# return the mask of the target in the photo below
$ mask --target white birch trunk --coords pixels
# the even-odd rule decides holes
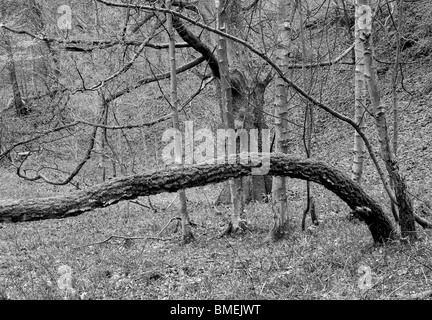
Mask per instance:
[[[169,13],[167,16],[167,26],[169,37],[169,57],[170,61],[171,83],[171,94],[170,92],[171,107],[173,115],[173,125],[174,129],[179,130],[180,128],[179,122],[178,107],[177,88],[176,67],[175,46],[174,31],[172,23],[172,17]],[[180,207],[182,230],[183,242],[188,243],[194,239],[191,229],[190,220],[189,215],[187,209],[187,204],[186,193],[184,189],[178,191],[180,202]],[[178,150],[182,150],[181,139],[175,139],[181,145],[177,146]],[[166,3],[167,8],[170,9],[171,7],[171,0],[167,0]],[[175,159],[180,161],[180,167],[183,162],[182,156],[180,159]]]
[[[355,111],[354,120],[363,132],[365,131],[366,125],[364,118],[366,114],[364,106],[366,102],[365,98],[364,69],[364,43],[360,40],[359,19],[363,17],[357,13],[360,11],[356,9],[355,24]],[[361,180],[363,172],[363,164],[366,153],[364,143],[358,132],[355,130],[354,137],[354,155],[352,167],[352,178],[356,183],[361,183]],[[356,0],[356,8],[363,4],[364,0]]]
[[[377,79],[376,67],[373,61],[373,53],[372,32],[371,25],[366,25],[362,31],[361,38],[364,43],[365,71],[365,76],[371,101],[372,111],[375,120],[375,124],[378,132],[378,140],[380,144],[380,152],[390,178],[394,184],[396,200],[399,213],[401,232],[402,237],[413,241],[417,239],[415,224],[415,217],[413,211],[412,203],[406,189],[407,189],[404,178],[400,175],[397,162],[391,150],[390,142],[386,118],[386,106],[381,102]],[[362,0],[362,3],[369,6],[369,0]]]
[[[287,146],[289,141],[288,130],[288,124],[287,120],[289,116],[288,112],[287,97],[287,84],[280,77],[276,81],[276,96],[274,104],[275,124],[275,133],[276,137],[275,152],[287,153]],[[289,224],[289,220],[287,204],[286,185],[286,177],[273,177],[272,196],[272,208],[274,215],[274,225],[270,232],[269,237],[273,241],[283,236],[288,229]],[[289,54],[291,43],[291,22],[294,15],[293,1],[289,0],[279,0],[279,17],[278,15],[280,47],[277,54],[277,63],[286,75],[288,71]]]

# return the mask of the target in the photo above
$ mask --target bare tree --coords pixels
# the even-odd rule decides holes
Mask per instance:
[[[171,80],[170,82],[171,90],[171,100],[170,104],[173,116],[173,127],[176,131],[176,137],[174,138],[177,150],[181,150],[182,148],[181,138],[178,137],[180,128],[180,124],[178,110],[179,105],[178,101],[177,92],[176,58],[175,51],[175,39],[172,19],[172,15],[167,14],[167,30],[169,37],[169,52]],[[187,208],[187,202],[186,193],[184,189],[178,191],[179,196],[183,242],[188,243],[194,239],[191,229],[190,220]],[[181,165],[183,161],[182,153],[175,155],[176,159],[175,164]],[[172,4],[172,0],[167,0],[166,3],[167,8],[170,9]]]
[[[288,132],[288,125],[287,118],[289,117],[288,110],[287,93],[288,87],[286,83],[279,77],[276,84],[277,92],[274,104],[275,122],[275,152],[288,153],[288,143],[289,139]],[[287,67],[290,61],[289,57],[291,44],[291,31],[294,15],[296,10],[295,1],[285,0],[280,0],[278,8],[278,21],[280,41],[280,48],[278,51],[277,62],[283,72],[288,71]],[[274,223],[269,235],[272,240],[276,240],[281,237],[288,230],[289,222],[287,203],[286,184],[286,177],[273,177],[272,196],[273,205],[272,208],[274,215]]]
[[[306,107],[304,113],[303,137],[303,142],[307,158],[310,159],[312,155],[312,140],[314,125],[314,114],[313,109],[310,103],[306,101]],[[306,225],[306,218],[309,214],[314,225],[319,224],[317,211],[310,181],[306,181],[306,207],[304,210],[302,220],[302,230],[305,231]],[[300,23],[300,31],[302,54],[302,82],[304,88],[312,87],[312,83],[308,87],[305,64],[306,58],[306,38],[304,30],[304,12],[307,6],[301,6],[297,0],[297,5]]]
[[[15,107],[15,111],[17,116],[22,116],[27,114],[27,110],[24,101],[23,102],[21,90],[19,86],[18,81],[15,63],[12,48],[11,41],[9,36],[6,31],[2,29],[0,34],[3,41],[2,42],[7,54],[7,68],[10,78],[13,95],[13,97],[11,101]],[[10,21],[12,17],[8,13],[6,10],[7,6],[5,0],[0,1],[0,15],[1,21]]]
[[[360,38],[361,34],[359,28],[360,20],[365,18],[356,9],[355,24],[355,91],[355,111],[354,120],[362,131],[364,132],[366,128],[366,101],[365,96],[364,69],[365,60],[364,59],[364,45]],[[354,135],[354,155],[352,167],[352,177],[354,181],[361,183],[364,159],[366,155],[366,153],[363,140],[355,130]],[[363,4],[361,0],[357,0],[356,5],[358,7]]]
[[[378,133],[378,139],[380,143],[380,152],[383,159],[389,176],[394,185],[395,191],[395,197],[398,209],[402,236],[413,240],[417,239],[415,224],[415,218],[411,200],[407,192],[407,188],[405,183],[405,179],[400,175],[397,161],[391,149],[386,117],[386,109],[383,103],[381,102],[377,79],[376,68],[373,57],[372,29],[372,25],[365,23],[361,31],[365,51],[364,55],[365,59],[365,76],[371,101],[372,111]],[[360,3],[370,8],[369,0],[362,0]]]
[[[233,102],[230,78],[228,56],[227,39],[223,37],[219,37],[218,42],[218,62],[221,76],[220,77],[221,101],[225,128],[233,130],[235,129],[234,121]],[[237,233],[245,228],[243,220],[244,210],[244,203],[242,197],[242,185],[240,179],[231,179],[229,182],[232,204],[232,211],[230,224],[224,232],[225,233]],[[217,24],[220,31],[224,32],[228,32],[228,13],[235,3],[235,1],[231,2],[226,0],[222,1],[217,0],[216,2],[217,18],[218,16]],[[233,147],[228,145],[228,150]],[[230,139],[227,144],[231,143]]]

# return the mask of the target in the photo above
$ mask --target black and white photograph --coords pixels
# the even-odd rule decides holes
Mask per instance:
[[[286,313],[292,301],[367,300],[432,300],[432,101],[432,2],[427,0],[0,0],[0,300],[122,300],[147,302],[154,316],[190,318],[264,317]],[[301,306],[317,313],[322,307]]]

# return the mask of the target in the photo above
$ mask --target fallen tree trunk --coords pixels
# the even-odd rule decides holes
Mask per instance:
[[[242,165],[238,162],[234,164],[221,164],[189,166],[161,171],[154,171],[115,179],[92,187],[82,191],[78,191],[55,197],[21,200],[14,200],[0,201],[0,222],[17,222],[50,219],[57,219],[79,215],[93,209],[106,207],[124,200],[129,200],[142,196],[147,196],[165,192],[175,192],[181,189],[200,186],[225,181],[229,179],[250,175],[253,168],[258,166],[251,164]],[[362,188],[342,172],[321,162],[291,158],[282,154],[272,153],[270,157],[270,166],[269,175],[278,176],[285,176],[314,182],[322,185],[347,203],[352,210],[358,210],[358,208],[366,208],[370,210],[359,210],[358,215],[367,225],[375,242],[384,242],[395,237],[395,231],[391,222],[377,202],[364,192]]]

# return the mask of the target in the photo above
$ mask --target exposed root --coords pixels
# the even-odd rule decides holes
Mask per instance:
[[[244,220],[240,220],[238,223],[237,222],[235,227],[231,221],[230,221],[226,227],[221,233],[219,236],[219,238],[226,236],[231,236],[233,237],[241,235],[245,233],[245,231],[249,230],[250,231],[248,227],[247,226],[247,222]]]
[[[415,217],[415,221],[421,226],[425,229],[432,229],[432,223],[421,217],[417,215],[413,216]]]
[[[274,225],[265,239],[264,242],[268,243],[273,242],[271,243],[276,242],[282,239],[289,234],[292,230],[288,224],[287,221],[284,225],[277,227],[279,226]]]
[[[182,238],[182,244],[184,245],[192,242],[196,239],[195,238],[192,232],[188,232],[188,233],[183,235]]]

